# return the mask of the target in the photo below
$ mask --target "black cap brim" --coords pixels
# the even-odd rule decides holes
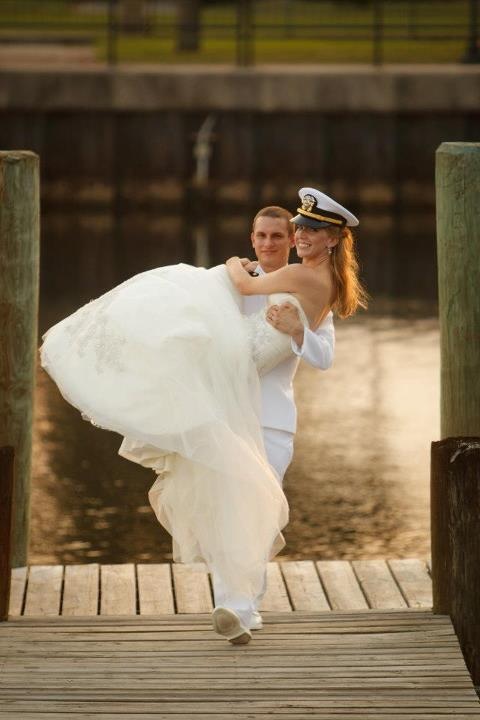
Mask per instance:
[[[312,228],[317,229],[331,227],[339,227],[336,224],[323,221],[319,221],[302,215],[303,214],[298,214],[290,220],[290,222],[297,225],[301,225]]]

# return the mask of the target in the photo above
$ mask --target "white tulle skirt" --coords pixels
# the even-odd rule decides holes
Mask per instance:
[[[159,474],[148,496],[159,521],[172,534],[175,559],[184,562],[203,561],[237,597],[254,598],[262,589],[266,562],[283,546],[281,531],[289,519],[286,499],[266,459],[259,420],[259,378],[252,360],[246,324],[240,310],[240,299],[230,282],[224,265],[207,270],[182,264],[152,270],[136,276],[75,312],[45,333],[40,362],[54,380],[65,398],[95,425],[125,435],[120,454],[153,469]]]

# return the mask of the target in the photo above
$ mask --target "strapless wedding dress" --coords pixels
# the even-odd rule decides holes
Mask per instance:
[[[56,383],[65,399],[80,410],[83,417],[96,425],[125,435],[120,454],[155,470],[158,476],[148,495],[154,511],[173,538],[174,559],[184,562],[204,561],[238,596],[255,597],[262,588],[265,564],[283,545],[281,531],[288,521],[288,502],[266,458],[259,419],[260,403],[259,374],[265,373],[291,354],[290,337],[272,328],[265,320],[265,310],[245,318],[241,313],[241,297],[233,287],[224,264],[208,270],[183,264],[150,270],[134,277],[86,305],[50,329],[44,336],[40,362]],[[304,324],[308,321],[294,297],[282,294],[269,297],[271,303],[288,299],[299,306]]]

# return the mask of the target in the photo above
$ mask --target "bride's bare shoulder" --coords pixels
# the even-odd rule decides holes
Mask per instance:
[[[330,292],[333,281],[331,273],[328,267],[312,267],[297,263],[292,263],[278,271],[278,276],[290,279],[290,287],[300,293],[307,288],[311,292],[326,291]]]
[[[299,265],[301,272],[299,275],[303,280],[317,286],[329,285],[332,280],[332,275],[329,267],[323,265],[312,267],[311,266]]]

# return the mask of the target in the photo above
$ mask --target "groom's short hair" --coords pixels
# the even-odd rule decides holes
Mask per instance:
[[[293,235],[295,230],[295,226],[290,222],[293,216],[288,210],[282,207],[278,206],[268,206],[259,210],[255,216],[253,220],[252,227],[252,233],[255,229],[255,224],[258,218],[263,217],[280,218],[285,220],[287,229],[289,235]]]

